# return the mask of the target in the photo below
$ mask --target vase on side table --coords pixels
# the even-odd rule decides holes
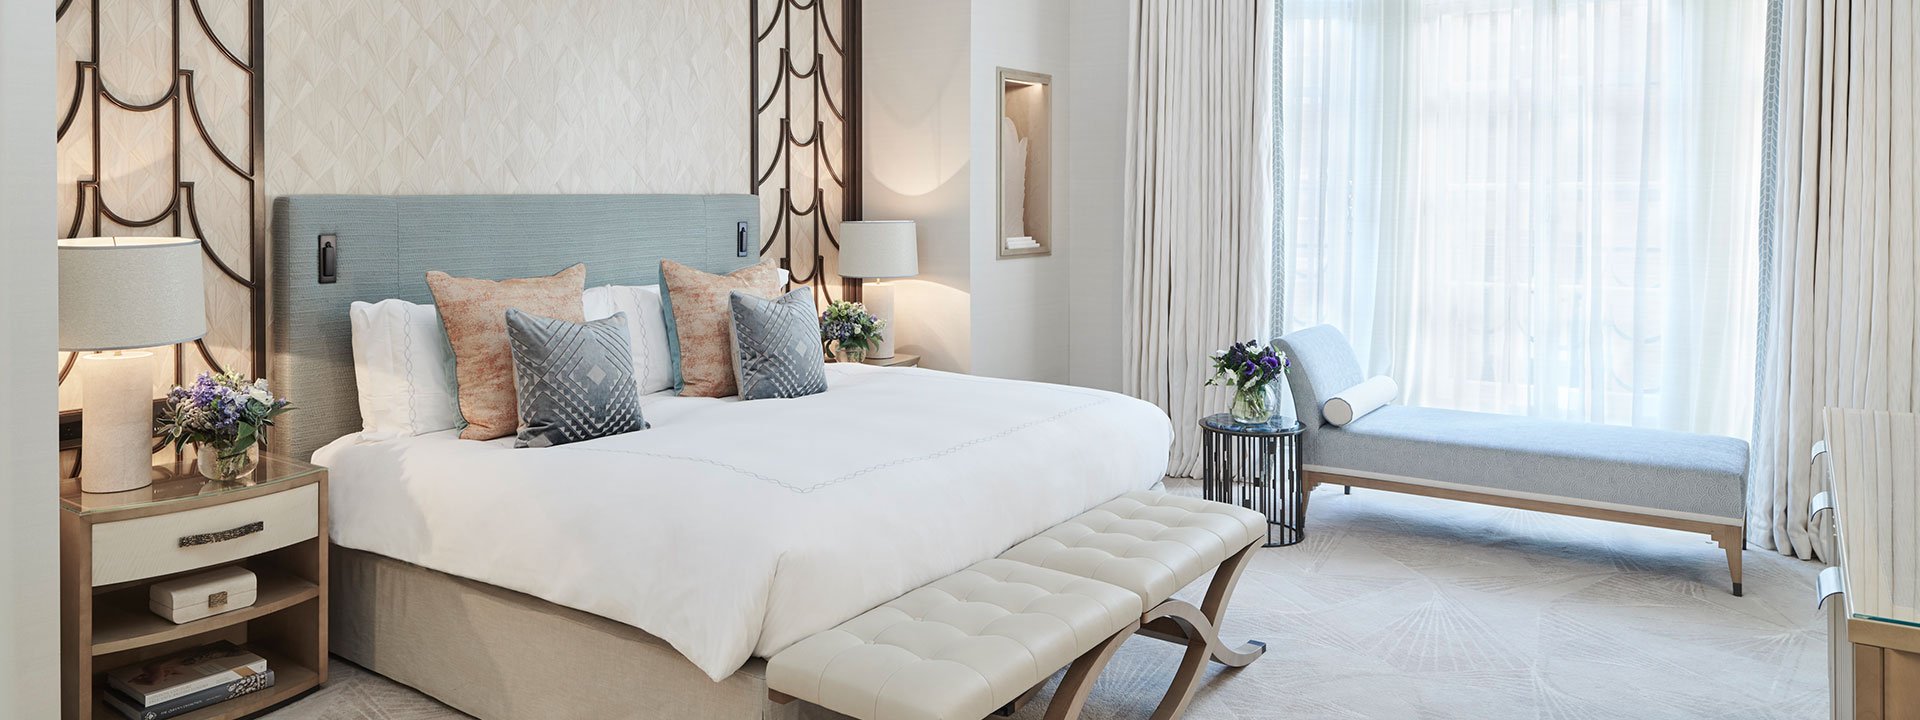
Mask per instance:
[[[259,443],[249,443],[247,447],[238,450],[209,443],[199,443],[195,445],[197,471],[206,478],[224,483],[237,483],[250,479],[258,463],[259,453]]]

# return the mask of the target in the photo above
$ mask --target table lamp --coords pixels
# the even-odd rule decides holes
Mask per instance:
[[[838,237],[839,245],[838,273],[844,278],[881,279],[910,277],[917,274],[917,253],[916,226],[913,221],[846,221],[841,223]],[[884,323],[881,341],[866,357],[877,359],[891,358],[895,355],[894,288],[885,282],[864,285],[862,296],[867,309]]]
[[[60,320],[59,350],[82,353],[77,362],[82,388],[81,490],[90,493],[122,492],[150,485],[152,468],[154,355],[148,348],[188,342],[203,337],[206,331],[201,240],[182,238],[95,238],[62,239],[58,244]]]

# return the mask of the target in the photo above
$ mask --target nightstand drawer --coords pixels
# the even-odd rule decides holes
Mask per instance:
[[[163,575],[240,559],[318,536],[318,484],[309,485],[244,500],[185,511],[93,525],[92,585],[99,586]]]

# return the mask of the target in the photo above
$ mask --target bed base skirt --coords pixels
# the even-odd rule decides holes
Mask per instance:
[[[520,593],[338,545],[331,549],[331,652],[371,671],[411,687],[482,720],[518,720],[526,718],[687,718],[799,720],[840,717],[804,703],[781,706],[768,701],[764,660],[756,658],[720,683],[712,680],[664,641],[637,628]]]

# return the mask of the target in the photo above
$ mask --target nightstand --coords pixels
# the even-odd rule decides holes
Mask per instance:
[[[863,364],[886,367],[919,367],[920,356],[911,354],[899,353],[889,358],[871,358],[862,360]]]
[[[253,714],[316,687],[328,678],[326,469],[263,453],[250,484],[223,485],[198,475],[190,452],[182,461],[153,468],[153,486],[112,494],[81,494],[76,480],[61,481],[62,716],[68,720],[121,719],[100,697],[106,671],[220,639],[234,642],[266,658],[277,679],[272,687],[174,717],[186,720],[227,720]],[[241,565],[257,575],[258,591],[254,605],[178,625],[148,610],[148,588],[152,583],[228,565]]]

